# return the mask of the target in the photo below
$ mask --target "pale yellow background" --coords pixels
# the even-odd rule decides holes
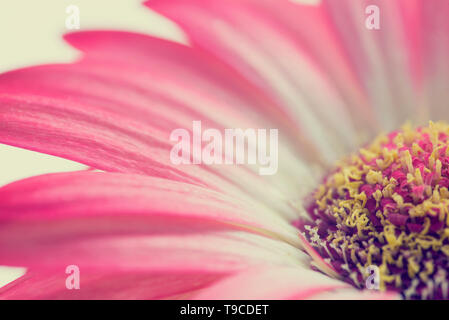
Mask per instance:
[[[61,35],[72,30],[67,30],[65,24],[67,16],[66,9],[68,5],[78,5],[80,12],[80,30],[97,29],[118,29],[148,33],[181,42],[186,42],[185,37],[181,30],[173,23],[143,7],[140,0],[0,0],[0,72],[29,65],[54,62],[69,62],[77,57],[77,52],[64,43],[61,39]],[[58,158],[7,146],[0,144],[0,186],[22,178],[45,173],[76,170],[84,167],[79,164]],[[0,267],[0,287],[21,275],[24,270]],[[307,2],[316,2],[316,0],[301,0]]]

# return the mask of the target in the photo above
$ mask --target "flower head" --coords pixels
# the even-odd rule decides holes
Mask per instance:
[[[342,278],[360,288],[364,289],[368,266],[378,266],[380,273],[380,289],[400,291],[405,298],[448,298],[449,214],[449,125],[442,123],[435,124],[431,122],[429,127],[420,127],[413,131],[408,125],[402,129],[376,138],[374,142],[342,161],[332,173],[328,175],[313,196],[314,199],[308,208],[312,223],[304,221],[298,222],[305,238],[336,271]]]

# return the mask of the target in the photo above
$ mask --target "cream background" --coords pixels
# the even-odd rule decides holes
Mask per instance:
[[[66,8],[70,5],[77,5],[80,10],[80,30],[97,29],[117,29],[148,33],[181,42],[186,42],[185,37],[182,32],[175,24],[143,7],[140,0],[0,0],[0,72],[31,65],[54,62],[69,62],[77,58],[77,52],[64,43],[60,36],[66,32],[72,31],[65,28],[65,21],[67,17]],[[78,170],[84,168],[80,164],[66,160],[0,144],[0,186],[24,178],[45,173]],[[25,270],[21,268],[8,268],[0,266],[0,287],[20,276]],[[305,2],[312,3],[318,0],[301,0]]]

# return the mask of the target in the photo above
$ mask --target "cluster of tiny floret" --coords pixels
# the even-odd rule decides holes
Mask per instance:
[[[307,208],[310,219],[297,222],[302,236],[324,261],[344,280],[359,288],[364,288],[368,277],[367,268],[372,265],[378,267],[380,289],[398,291],[406,299],[448,299],[449,236],[449,125],[431,122],[429,126],[413,129],[408,125],[397,131],[379,137],[371,144],[345,159],[326,177],[322,184],[315,192]]]

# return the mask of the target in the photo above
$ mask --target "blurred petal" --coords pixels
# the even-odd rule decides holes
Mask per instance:
[[[166,268],[212,270],[230,270],[259,261],[277,264],[301,264],[306,260],[305,255],[287,242],[298,245],[295,239],[295,228],[280,217],[251,212],[244,203],[234,202],[215,192],[190,185],[149,177],[121,174],[90,172],[80,172],[41,176],[14,183],[0,189],[0,264],[31,266],[47,266],[75,264],[82,266],[114,266],[118,269],[145,270],[149,268],[160,270]]]
[[[206,186],[244,197],[252,197],[264,202],[281,214],[293,217],[292,209],[285,205],[286,200],[309,188],[315,176],[298,157],[298,152],[309,156],[311,149],[303,146],[292,148],[292,144],[297,144],[298,130],[285,115],[281,115],[278,107],[260,92],[218,61],[192,48],[147,36],[121,32],[87,32],[67,36],[69,41],[86,52],[85,60],[72,65],[51,65],[19,70],[0,75],[0,121],[0,142],[67,158],[102,170],[144,174]],[[245,166],[221,166],[187,165],[175,166],[170,162],[169,155],[174,142],[169,141],[170,131],[179,128],[184,128],[191,132],[192,120],[202,120],[203,130],[210,128],[279,128],[279,169],[276,175],[262,177],[252,168]]]
[[[80,288],[69,290],[66,286],[66,280],[69,275],[65,273],[65,268],[40,271],[31,271],[19,279],[0,289],[0,299],[18,300],[51,299],[168,299],[201,289],[223,278],[226,274],[200,273],[157,273],[145,272],[127,273],[101,269],[97,270],[80,269]]]
[[[404,119],[419,121],[421,115],[415,111],[423,111],[422,101],[419,89],[419,50],[417,50],[416,36],[413,32],[418,22],[417,11],[413,12],[416,1],[401,0],[397,1],[380,0],[374,3],[368,0],[354,2],[350,0],[323,0],[321,7],[329,17],[331,27],[336,30],[339,41],[347,53],[356,75],[363,87],[369,100],[377,119],[383,130],[391,131],[401,125]],[[369,29],[366,25],[366,19],[373,13],[365,10],[374,5],[379,9],[379,29]]]
[[[422,72],[423,79],[422,84],[425,98],[422,104],[430,110],[429,114],[426,114],[427,118],[449,121],[449,112],[447,106],[447,102],[449,98],[449,63],[448,59],[449,51],[449,39],[448,35],[449,29],[449,23],[448,19],[449,11],[449,2],[442,0],[436,0],[434,1],[419,1],[414,12],[415,24],[419,23],[420,27],[416,34],[417,42],[417,52],[421,54]]]
[[[334,155],[329,151],[339,152],[332,144],[336,141],[349,148],[357,135],[374,134],[369,128],[389,131],[401,125],[405,119],[421,123],[431,118],[440,119],[449,119],[445,102],[447,98],[449,74],[449,65],[447,58],[449,52],[448,21],[449,6],[446,0],[427,1],[419,0],[376,1],[322,0],[318,5],[306,5],[289,1],[269,0],[220,1],[188,0],[171,1],[147,0],[146,5],[177,22],[185,31],[195,47],[199,47],[221,58],[252,82],[275,97],[309,133],[310,137],[332,161]],[[372,5],[379,7],[380,17],[380,29],[373,30],[366,28],[366,20],[370,13],[365,10]],[[351,132],[351,121],[357,129],[357,134]]]
[[[399,294],[392,292],[381,292],[370,290],[364,290],[362,291],[351,288],[349,289],[339,289],[334,291],[328,292],[324,292],[314,296],[310,299],[323,300],[398,300],[401,298]]]
[[[320,273],[302,268],[296,268],[274,267],[272,268],[261,268],[245,271],[224,280],[204,290],[196,296],[195,299],[204,299],[225,300],[230,299],[269,300],[273,299],[277,300],[286,299],[307,299],[320,293],[342,288],[350,288],[347,284],[330,278]]]
[[[244,271],[220,281],[201,291],[194,299],[203,299],[224,300],[233,299],[237,300],[241,299],[246,300],[272,300],[293,299],[297,300],[312,299],[389,299],[394,299],[399,297],[394,294],[369,291],[362,291],[352,288],[348,284],[330,278],[320,273],[301,268],[271,267]]]
[[[180,24],[195,46],[212,53],[225,61],[258,87],[269,93],[282,105],[298,125],[304,128],[304,133],[323,153],[324,160],[331,162],[357,143],[357,137],[351,123],[351,113],[364,118],[364,125],[369,127],[369,109],[354,75],[329,23],[321,8],[310,6],[302,6],[286,1],[265,0],[261,1],[211,1],[197,0],[165,1],[151,0],[146,2],[147,6]]]

